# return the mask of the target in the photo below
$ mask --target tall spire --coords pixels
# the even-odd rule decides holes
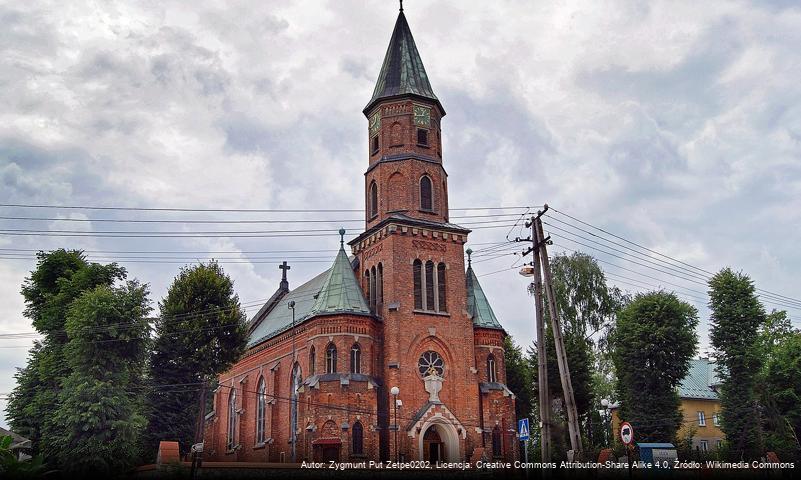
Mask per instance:
[[[378,100],[403,95],[413,95],[432,100],[442,109],[436,96],[431,86],[408,24],[403,11],[402,1],[399,13],[374,91],[371,99],[364,111],[366,115]]]

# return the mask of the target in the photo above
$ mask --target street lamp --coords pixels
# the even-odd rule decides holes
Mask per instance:
[[[291,452],[292,462],[296,463],[297,423],[297,392],[294,390],[298,387],[295,382],[295,358],[296,354],[295,339],[295,301],[288,301],[288,307],[292,312],[292,330],[291,334],[292,348],[292,365],[290,368],[290,374],[292,377],[291,383],[293,390],[290,394],[291,404],[291,414],[290,423],[292,431],[290,436],[291,444]]]
[[[398,428],[399,430],[397,413],[398,403],[399,387],[393,386],[389,392],[393,395],[394,413],[394,427],[395,431],[394,435],[395,451],[395,459],[397,463],[399,461],[398,452]]]
[[[610,443],[610,435],[611,427],[610,423],[611,419],[609,417],[611,402],[605,398],[601,400],[601,404],[604,409],[603,411],[603,415],[605,423],[605,434],[604,436],[608,444]]]

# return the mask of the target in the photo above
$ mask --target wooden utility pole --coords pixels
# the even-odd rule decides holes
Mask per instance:
[[[551,458],[551,413],[550,394],[548,384],[547,355],[543,310],[541,263],[538,255],[539,245],[543,240],[539,235],[536,226],[536,219],[532,216],[531,224],[533,247],[534,252],[532,265],[533,269],[535,306],[536,334],[538,362],[538,388],[541,443],[541,450],[542,462],[549,462]]]
[[[541,261],[544,281],[544,288],[548,303],[551,325],[554,337],[557,360],[566,407],[571,448],[574,453],[574,459],[580,458],[582,449],[580,432],[574,394],[564,342],[562,331],[557,309],[548,255],[545,241],[539,241],[537,252]],[[545,209],[534,220],[536,232],[535,238],[544,239],[544,234],[540,215],[549,208],[545,204]]]

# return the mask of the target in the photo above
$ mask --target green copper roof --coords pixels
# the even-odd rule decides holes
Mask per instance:
[[[478,327],[502,329],[502,327],[498,321],[480,284],[469,262],[466,275],[467,310],[469,315],[472,319],[474,325]]]
[[[689,369],[685,377],[683,378],[679,387],[679,398],[685,398],[715,400],[719,399],[716,390],[712,387],[719,383],[715,370],[716,364],[706,359],[702,358],[700,359],[691,359]]]
[[[370,311],[357,280],[345,250],[341,247],[334,262],[324,282],[310,311],[309,316],[339,313],[352,313],[369,315]]]
[[[379,99],[408,94],[416,95],[438,101],[433,91],[403,11],[401,11],[397,19],[377,82],[371,99],[365,109],[365,113]]]

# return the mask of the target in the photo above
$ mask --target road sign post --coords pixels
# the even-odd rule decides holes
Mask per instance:
[[[528,441],[530,437],[529,420],[528,418],[523,418],[518,421],[518,435],[521,442],[522,440],[524,447],[524,452],[525,462],[526,476],[528,476]]]
[[[620,437],[622,442],[626,448],[628,463],[629,474],[629,478],[633,477],[632,476],[632,468],[631,453],[632,445],[634,441],[634,430],[632,426],[629,422],[623,422],[620,427]]]

